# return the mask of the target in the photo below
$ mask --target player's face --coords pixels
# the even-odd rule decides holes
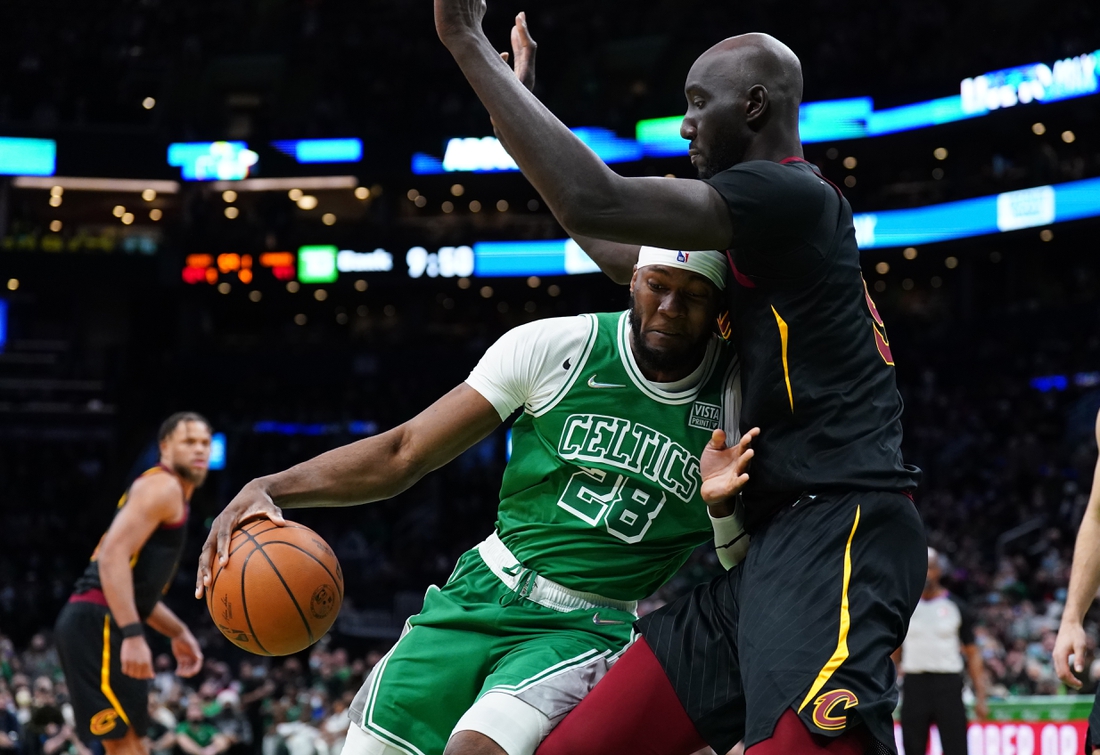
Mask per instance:
[[[211,443],[211,431],[203,422],[193,421],[179,422],[173,433],[161,443],[161,454],[173,471],[197,487],[201,486],[205,479],[208,471]]]
[[[707,53],[699,58],[689,72],[685,89],[687,108],[680,130],[682,138],[689,140],[689,157],[700,178],[709,178],[742,161],[753,133],[748,127],[746,116],[746,99],[737,95],[737,87],[730,79],[728,62],[723,56]]]
[[[657,373],[688,373],[698,365],[709,341],[720,304],[720,293],[712,283],[702,276],[686,270],[658,265],[647,265],[635,271],[631,287],[631,323],[635,357],[643,371]]]

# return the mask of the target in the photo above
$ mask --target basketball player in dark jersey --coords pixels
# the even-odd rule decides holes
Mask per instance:
[[[734,340],[743,363],[741,429],[760,426],[751,478],[743,493],[744,526],[753,541],[744,561],[713,582],[637,623],[642,637],[542,745],[540,755],[630,752],[669,755],[692,752],[706,743],[722,754],[743,739],[749,754],[895,752],[891,714],[897,700],[890,654],[902,641],[925,581],[925,533],[910,497],[920,471],[904,464],[900,453],[902,408],[887,333],[862,279],[850,205],[840,191],[804,160],[797,127],[802,88],[801,64],[789,48],[768,35],[749,34],[724,40],[703,54],[689,71],[685,92],[689,106],[680,130],[701,180],[620,177],[607,167],[523,86],[530,78],[521,68],[534,51],[522,13],[512,34],[517,70],[514,75],[481,31],[485,0],[435,0],[436,30],[486,107],[500,139],[565,228],[614,280],[627,280],[641,244],[686,250],[727,249],[734,283],[727,290]],[[706,503],[736,513],[737,502],[719,496]],[[731,543],[743,533],[731,527]]]
[[[142,474],[122,497],[112,523],[100,541],[56,623],[56,637],[78,727],[83,737],[101,738],[108,755],[147,755],[148,747],[144,740],[149,723],[148,708],[149,681],[154,677],[152,655],[144,635],[144,624],[170,638],[179,676],[191,677],[202,668],[203,654],[190,630],[161,600],[177,569],[183,551],[191,493],[202,484],[207,474],[211,436],[209,423],[197,413],[175,413],[162,424],[159,434],[160,463]]]

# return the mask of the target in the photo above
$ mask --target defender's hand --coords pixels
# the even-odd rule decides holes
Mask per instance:
[[[446,45],[465,36],[482,33],[482,21],[485,15],[487,7],[485,0],[434,0],[435,27],[440,40]]]
[[[171,640],[171,648],[177,663],[176,674],[181,677],[188,678],[195,676],[202,668],[204,657],[201,649],[197,641],[190,631],[185,629],[181,634]]]
[[[1069,656],[1074,655],[1074,671],[1081,674],[1084,670],[1084,660],[1086,656],[1086,635],[1083,626],[1080,622],[1063,622],[1059,630],[1053,652],[1053,659],[1056,673],[1060,680],[1068,686],[1075,689],[1080,689],[1083,685],[1070,669]]]
[[[528,27],[525,12],[521,12],[516,16],[515,23],[510,35],[512,51],[511,59],[508,52],[502,52],[501,57],[506,62],[512,59],[515,76],[529,91],[533,91],[535,83],[535,56],[538,44],[533,40]]]
[[[280,527],[286,523],[279,508],[259,483],[253,481],[246,485],[214,520],[199,557],[195,596],[200,599],[211,583],[216,557],[218,565],[223,566],[228,559],[228,548],[232,532],[243,523],[258,518],[267,518]]]
[[[154,679],[151,651],[143,635],[123,639],[121,646],[120,660],[122,673],[135,679]]]
[[[747,469],[755,451],[750,448],[751,442],[760,432],[759,428],[753,428],[744,435],[736,445],[726,448],[726,433],[719,429],[714,431],[700,458],[700,471],[702,479],[701,495],[705,503],[710,507],[723,507],[728,500],[741,490],[748,481]],[[729,515],[727,511],[714,513],[717,515]]]

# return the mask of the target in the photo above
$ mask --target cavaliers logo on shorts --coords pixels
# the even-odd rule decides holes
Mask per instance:
[[[118,713],[113,708],[108,708],[100,711],[90,718],[89,728],[92,735],[98,737],[105,735],[115,728],[118,717]]]
[[[854,693],[845,689],[840,689],[824,693],[815,700],[812,716],[812,720],[817,727],[824,730],[835,731],[844,729],[847,724],[847,714],[836,710],[842,706],[842,710],[846,710],[858,705],[858,699]]]

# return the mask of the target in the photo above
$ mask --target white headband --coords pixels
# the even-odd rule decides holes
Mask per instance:
[[[660,265],[688,270],[704,276],[712,282],[721,290],[725,288],[727,265],[725,257],[717,251],[694,251],[690,252],[664,249],[642,245],[639,252],[637,269],[649,265]]]

